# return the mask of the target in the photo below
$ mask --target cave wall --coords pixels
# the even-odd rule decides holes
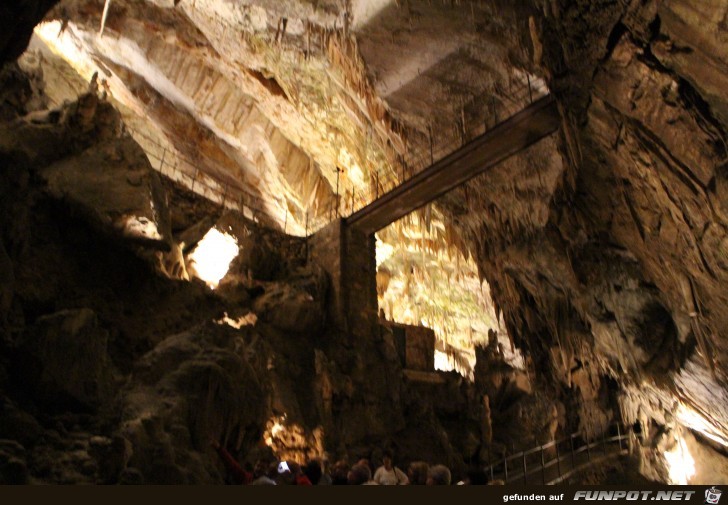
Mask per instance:
[[[258,226],[237,212],[228,212],[154,172],[140,147],[123,129],[120,116],[92,81],[86,94],[53,110],[33,109],[44,104],[40,75],[27,75],[15,67],[2,74],[2,89],[15,90],[1,103],[8,119],[0,123],[0,193],[2,200],[0,247],[0,431],[0,482],[10,483],[223,483],[226,475],[209,441],[217,440],[242,460],[288,458],[302,462],[310,457],[380,458],[383,447],[396,448],[401,462],[421,459],[444,462],[456,471],[465,471],[465,453],[472,455],[479,447],[477,419],[468,407],[467,384],[455,373],[433,387],[406,380],[391,332],[375,328],[373,238],[364,236],[332,241],[358,252],[360,261],[352,263],[339,287],[357,291],[346,298],[360,310],[348,331],[326,315],[333,281],[318,262],[331,268],[332,242],[313,243]],[[238,239],[240,253],[215,292],[193,277],[181,278],[193,244],[213,225]],[[129,233],[129,217],[143,231],[142,235]],[[178,269],[168,267],[172,256]],[[423,447],[422,436],[432,441]]]
[[[2,19],[0,27],[0,63],[15,61],[27,48],[34,27],[59,0],[30,0],[3,4],[0,8],[0,19]]]
[[[652,401],[644,388],[642,415],[653,420],[679,400],[725,433],[725,415],[717,406],[728,385],[725,369],[728,347],[725,334],[726,220],[725,208],[726,146],[725,95],[716,90],[726,77],[726,7],[723,2],[658,1],[536,3],[530,19],[533,65],[542,71],[559,101],[564,123],[554,151],[537,146],[508,163],[540,167],[508,179],[499,172],[486,174],[443,200],[454,221],[468,238],[516,345],[525,349],[539,376],[553,395],[567,404],[566,431],[579,427],[598,434],[611,419],[636,420],[619,407],[617,388],[648,383],[673,400]],[[485,195],[468,211],[461,207],[468,194]]]

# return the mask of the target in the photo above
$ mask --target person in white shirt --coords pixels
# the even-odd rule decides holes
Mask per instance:
[[[393,465],[392,452],[387,450],[383,455],[383,465],[376,470],[373,480],[381,485],[405,485],[409,484],[409,480],[406,474]]]

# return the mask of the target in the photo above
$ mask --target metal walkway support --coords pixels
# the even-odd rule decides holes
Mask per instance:
[[[417,209],[423,206],[558,130],[560,123],[560,118],[555,100],[551,95],[547,95],[492,129],[469,142],[456,151],[433,164],[413,177],[345,219],[345,225],[365,234],[372,234]]]

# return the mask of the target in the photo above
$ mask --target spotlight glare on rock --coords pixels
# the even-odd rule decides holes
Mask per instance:
[[[668,467],[671,484],[687,485],[690,478],[695,475],[695,462],[688,450],[685,442],[682,437],[678,437],[677,443],[671,451],[664,452]]]

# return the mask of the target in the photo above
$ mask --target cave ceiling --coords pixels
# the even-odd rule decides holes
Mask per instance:
[[[403,162],[429,149],[430,140],[454,150],[464,110],[514,101],[511,92],[533,77],[534,86],[545,87],[538,77],[525,74],[531,42],[519,36],[517,11],[500,9],[496,2],[305,1],[301,0],[232,2],[216,0],[151,1],[111,0],[102,33],[103,1],[61,2],[50,15],[59,22],[39,28],[39,35],[88,79],[98,70],[112,98],[124,106],[129,127],[147,133],[170,153],[147,142],[156,157],[173,167],[175,155],[194,162],[187,176],[197,177],[197,170],[235,188],[235,198],[243,198],[251,211],[295,233],[305,234],[307,217],[312,226],[323,225],[337,209],[345,215],[373,195],[377,178],[385,179],[399,173]]]

